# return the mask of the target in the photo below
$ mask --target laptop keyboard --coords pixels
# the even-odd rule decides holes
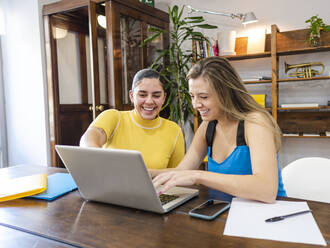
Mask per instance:
[[[162,205],[164,205],[171,201],[176,199],[180,197],[176,195],[160,194],[162,195],[159,195],[160,200]]]

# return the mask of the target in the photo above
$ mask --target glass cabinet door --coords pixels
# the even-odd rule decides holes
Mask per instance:
[[[160,54],[160,50],[164,48],[164,44],[163,35],[161,35],[159,36],[146,46],[147,48],[147,67],[151,66],[157,59],[158,58]],[[153,33],[149,32],[150,27],[151,28],[159,28],[153,25],[149,24],[147,26],[147,37],[148,37]],[[163,63],[163,60],[159,61],[157,62],[159,63]]]
[[[142,26],[142,22],[129,16],[121,15],[120,20],[121,47],[122,69],[122,88],[123,104],[130,104],[129,92],[131,88],[132,81],[134,76],[137,71],[143,68],[142,61],[142,49],[140,45],[142,41],[142,34],[141,30]]]
[[[148,6],[137,1],[133,3],[133,0],[129,5],[124,2],[114,1],[106,1],[106,10],[107,24],[109,24],[109,29],[107,33],[107,41],[110,48],[108,52],[109,56],[109,68],[111,68],[109,75],[109,83],[111,91],[109,90],[110,106],[119,110],[129,110],[133,108],[132,104],[129,97],[129,92],[131,88],[132,81],[136,72],[144,68],[148,68],[158,57],[158,49],[164,48],[168,42],[168,33],[152,43],[142,47],[141,44],[146,37],[150,35],[148,31],[149,27],[157,27],[168,31],[169,21],[169,15],[162,11]]]

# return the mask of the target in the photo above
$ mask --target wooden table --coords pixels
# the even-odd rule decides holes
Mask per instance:
[[[191,248],[198,247],[300,247],[311,247],[311,245],[227,236],[223,234],[227,216],[227,212],[213,221],[206,221],[190,217],[187,213],[190,209],[208,199],[210,193],[205,187],[200,187],[200,195],[187,203],[169,213],[162,215],[124,207],[85,201],[81,198],[78,191],[71,192],[51,202],[29,198],[21,199],[0,203],[0,247],[7,247],[119,247],[187,247]],[[330,204],[308,201],[308,205],[313,211],[313,215],[329,247],[330,247]],[[45,172],[49,174],[66,171],[64,169],[27,165],[21,165],[0,170],[0,179],[9,178]]]

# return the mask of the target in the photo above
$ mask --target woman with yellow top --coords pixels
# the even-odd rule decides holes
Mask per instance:
[[[184,140],[182,132],[179,126],[175,123],[166,119],[159,117],[159,113],[165,101],[166,96],[163,80],[157,71],[150,69],[143,69],[136,73],[133,80],[132,89],[129,93],[131,100],[135,108],[131,111],[120,111],[112,109],[102,112],[91,124],[80,140],[80,146],[91,147],[97,147],[121,149],[135,150],[140,151],[146,164],[149,169],[160,169],[176,167],[184,156]]]

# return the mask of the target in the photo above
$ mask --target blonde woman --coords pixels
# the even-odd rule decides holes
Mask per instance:
[[[203,121],[197,131],[187,153],[177,168],[170,170],[151,170],[150,174],[154,177],[153,182],[156,187],[162,186],[162,193],[176,185],[184,186],[199,184],[239,197],[270,203],[274,202],[277,196],[286,196],[282,181],[281,173],[277,155],[281,145],[281,133],[279,127],[270,114],[251,97],[236,71],[225,58],[217,57],[212,57],[202,60],[193,66],[188,74],[189,90],[194,108],[198,111]],[[208,171],[197,170],[206,154],[208,157]]]

